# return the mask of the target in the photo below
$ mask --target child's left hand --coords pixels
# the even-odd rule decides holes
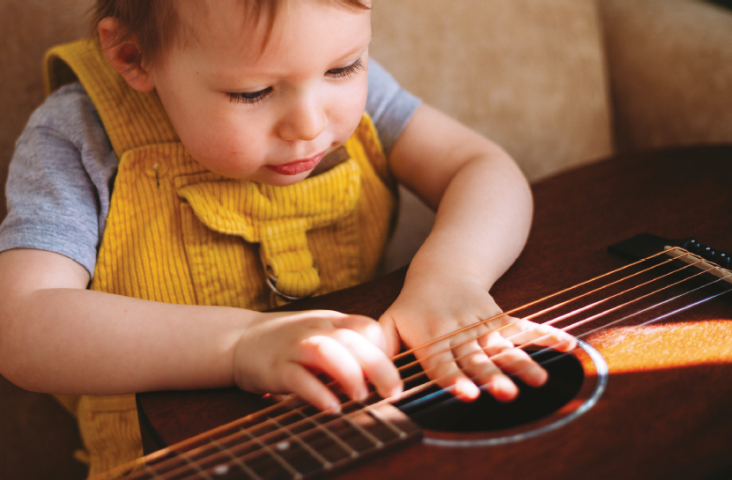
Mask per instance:
[[[561,351],[569,351],[577,345],[573,336],[554,328],[503,315],[481,325],[476,324],[502,313],[490,294],[478,283],[465,278],[440,276],[408,275],[408,280],[398,299],[382,316],[379,321],[384,329],[387,340],[387,354],[396,355],[402,342],[409,349],[418,349],[414,353],[429,377],[441,387],[450,390],[462,400],[475,400],[480,394],[479,387],[483,388],[500,401],[511,401],[518,395],[518,388],[506,374],[512,374],[531,386],[537,387],[543,385],[549,376],[523,349],[513,347],[529,343],[534,346],[551,347]],[[417,348],[450,333],[471,325],[475,327],[421,348]]]

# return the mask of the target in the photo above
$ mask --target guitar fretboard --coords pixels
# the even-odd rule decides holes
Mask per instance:
[[[352,462],[420,437],[421,429],[393,405],[382,403],[370,405],[363,403],[350,402],[341,414],[328,414],[320,412],[308,405],[297,403],[293,400],[280,403],[268,409],[242,419],[169,449],[160,455],[150,457],[126,478],[140,480],[164,479],[171,480],[194,478],[200,479],[295,480],[304,479],[345,466]]]

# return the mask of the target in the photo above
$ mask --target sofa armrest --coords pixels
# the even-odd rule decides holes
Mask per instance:
[[[598,2],[601,8],[611,86],[616,140],[619,150],[623,150],[703,143],[732,142],[732,12],[712,4],[690,0],[603,0]]]

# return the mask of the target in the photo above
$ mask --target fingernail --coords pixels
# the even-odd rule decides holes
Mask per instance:
[[[459,397],[470,400],[478,398],[480,395],[480,391],[476,385],[472,382],[468,380],[461,379],[456,383],[455,388],[456,393]]]
[[[336,402],[337,403],[333,403],[328,407],[327,412],[329,413],[336,414],[340,414],[341,412],[341,404]]]
[[[400,395],[403,391],[401,384],[390,391],[389,396],[390,397],[396,397]]]
[[[547,380],[547,375],[545,371],[537,368],[536,370],[531,373],[531,380],[533,384],[541,385],[542,384]]]
[[[366,400],[367,396],[368,397],[369,393],[368,389],[364,386],[358,389],[358,391],[354,397],[355,400],[360,401]]]

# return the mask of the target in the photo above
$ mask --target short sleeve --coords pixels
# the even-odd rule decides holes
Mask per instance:
[[[8,215],[0,227],[0,251],[18,248],[32,248],[56,252],[75,260],[93,274],[98,247],[109,208],[110,185],[118,163],[96,111],[79,83],[62,88],[55,93],[32,115],[26,128],[16,144],[16,149],[10,165],[6,190]]]
[[[397,139],[421,102],[418,98],[401,88],[397,81],[379,64],[371,58],[369,65],[368,78],[368,95],[366,109],[374,123],[387,156],[389,155]]]

